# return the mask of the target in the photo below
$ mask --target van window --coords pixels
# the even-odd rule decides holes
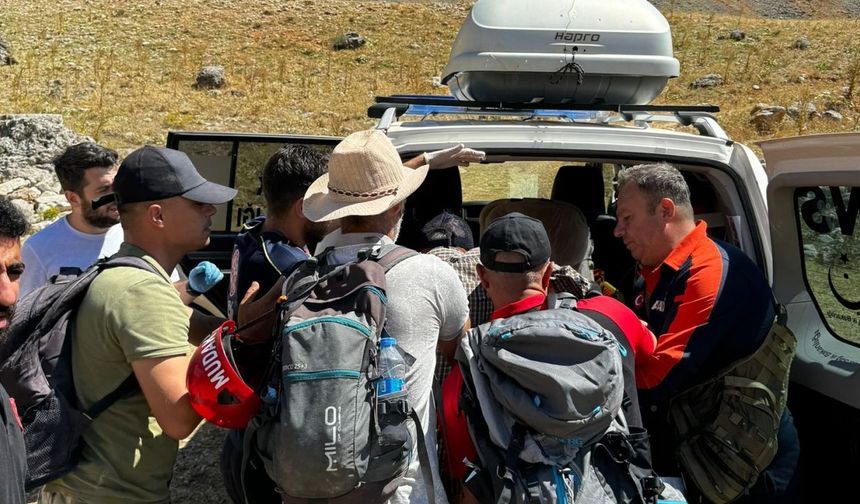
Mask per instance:
[[[235,187],[238,191],[237,196],[230,202],[217,206],[212,226],[213,232],[239,232],[246,221],[265,213],[265,203],[262,193],[262,172],[267,161],[281,147],[293,141],[256,141],[241,139],[232,139],[228,141],[206,140],[193,138],[180,140],[175,147],[186,153],[204,178],[220,184]],[[326,144],[317,144],[302,139],[294,141],[325,152],[331,152],[336,139],[326,140]]]
[[[799,222],[805,282],[815,304],[828,328],[837,338],[855,345],[860,345],[860,245],[855,237],[860,209],[860,187],[821,187],[798,188],[795,192],[796,212]]]
[[[551,199],[553,184],[561,166],[584,166],[585,162],[575,162],[560,160],[552,161],[508,161],[500,163],[474,164],[461,170],[463,202],[476,202],[512,198],[540,198]],[[604,204],[609,201],[616,169],[616,165],[603,165],[604,177]]]

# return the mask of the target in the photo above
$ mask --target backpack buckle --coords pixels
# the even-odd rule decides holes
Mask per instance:
[[[652,475],[641,478],[641,482],[644,496],[647,498],[657,497],[661,494],[665,487],[665,486],[661,479],[657,476]]]

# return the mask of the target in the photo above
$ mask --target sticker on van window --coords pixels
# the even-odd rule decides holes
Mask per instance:
[[[259,206],[247,203],[243,206],[237,206],[233,208],[234,216],[234,229],[240,229],[248,221],[259,216],[263,215],[263,209]]]
[[[855,232],[860,211],[860,187],[825,187],[798,188],[795,192],[800,228],[805,274],[810,293],[832,332],[842,340],[860,346],[860,247]]]

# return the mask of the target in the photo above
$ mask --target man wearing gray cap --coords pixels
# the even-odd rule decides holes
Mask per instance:
[[[169,484],[180,439],[187,437],[201,420],[191,406],[185,382],[188,342],[196,343],[216,322],[189,315],[167,273],[173,270],[183,256],[208,244],[211,222],[217,206],[234,198],[236,190],[206,181],[183,152],[148,145],[131,153],[121,164],[113,183],[125,238],[117,255],[143,258],[153,270],[119,267],[106,270],[93,281],[78,310],[72,340],[72,361],[77,397],[83,407],[88,408],[133,374],[140,386],[140,392],[119,400],[97,417],[83,435],[84,447],[79,464],[72,472],[46,485],[40,497],[40,503],[166,503],[170,501]]]

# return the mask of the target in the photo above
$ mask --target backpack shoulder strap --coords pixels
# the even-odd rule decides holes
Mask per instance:
[[[382,266],[386,274],[394,267],[405,259],[418,255],[419,253],[416,251],[400,245],[392,244],[394,245],[384,245],[376,252],[370,255],[370,258]]]
[[[113,390],[82,413],[91,421],[111,406],[120,399],[130,396],[140,390],[139,384],[133,371],[124,381]],[[154,266],[143,258],[132,256],[119,256],[97,263],[99,269],[99,273],[105,269],[117,267],[132,267],[149,271],[161,275]]]
[[[568,309],[572,310],[577,311],[577,298],[573,294],[565,292],[560,292],[552,295],[551,304],[553,308],[564,309]]]
[[[136,375],[132,372],[118,387],[99,400],[86,410],[81,413],[91,421],[120,399],[127,397],[140,390],[139,384],[137,380]]]
[[[131,267],[146,270],[155,273],[159,273],[155,266],[141,257],[131,256],[121,256],[108,259],[96,264],[101,272],[105,269],[117,267]]]

